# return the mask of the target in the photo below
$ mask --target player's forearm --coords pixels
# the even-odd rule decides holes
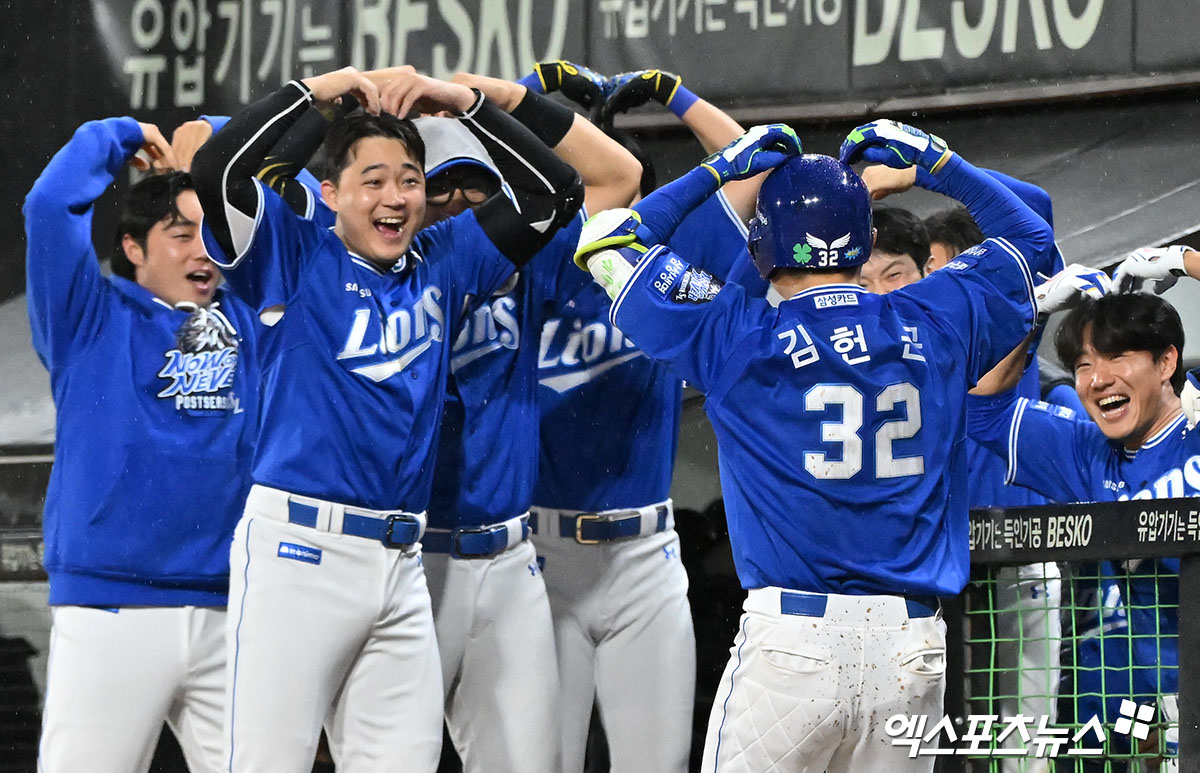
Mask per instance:
[[[1022,377],[1029,360],[1029,346],[1036,332],[1036,328],[1002,360],[988,372],[982,376],[976,386],[970,390],[970,394],[985,395],[990,395],[1015,389]]]
[[[458,118],[483,144],[517,199],[516,208],[499,201],[485,203],[478,213],[481,225],[505,255],[519,265],[524,263],[547,243],[559,227],[568,222],[582,204],[583,190],[579,175],[528,129],[497,106],[481,96],[472,108]]]
[[[935,189],[958,200],[965,205],[985,236],[1005,238],[1016,244],[1030,262],[1031,270],[1051,274],[1050,258],[1053,251],[1053,233],[1050,226],[1005,185],[955,154],[933,178],[936,182]],[[924,179],[919,175],[918,184]]]
[[[699,166],[670,183],[659,188],[633,207],[640,214],[642,226],[639,230],[639,238],[646,244],[664,243],[669,240],[685,217],[720,189],[720,183],[712,172],[705,167]]]
[[[704,149],[706,154],[717,152],[744,134],[746,130],[723,111],[705,100],[698,98],[681,116],[682,121],[692,132]]]
[[[87,122],[78,128],[68,143],[56,153],[37,180],[26,198],[25,212],[28,223],[31,214],[38,216],[37,225],[43,225],[40,215],[61,218],[88,214],[93,204],[113,182],[144,141],[142,130],[133,118],[123,117]],[[60,229],[64,222],[60,219],[57,223],[44,224]]]
[[[297,80],[292,82],[251,105],[232,117],[227,124],[197,151],[193,163],[193,176],[197,194],[205,214],[206,226],[230,257],[240,256],[249,248],[249,243],[239,243],[247,239],[250,229],[243,227],[235,229],[228,219],[232,216],[242,221],[237,226],[252,224],[258,215],[259,197],[254,180],[271,150],[285,135],[294,123],[311,108],[312,103],[310,90]]]

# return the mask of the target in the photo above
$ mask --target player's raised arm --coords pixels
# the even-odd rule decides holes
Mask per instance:
[[[516,119],[578,172],[585,188],[584,205],[588,213],[628,205],[637,193],[641,174],[641,166],[631,153],[593,124],[568,108],[519,83],[468,73],[459,73],[453,77],[455,82],[477,89]]]
[[[103,311],[102,294],[106,292],[92,241],[93,203],[111,186],[119,172],[142,150],[156,162],[168,161],[169,147],[157,128],[125,117],[88,122],[79,127],[66,145],[55,154],[26,197],[24,205],[27,261],[26,270],[27,302],[35,349],[47,365],[66,357],[74,340],[91,335]]]
[[[554,233],[577,212],[582,203],[583,191],[579,176],[571,166],[560,159],[532,133],[481,93],[460,84],[441,81],[414,73],[403,73],[388,83],[381,95],[384,110],[405,116],[411,109],[432,113],[453,106],[456,116],[483,144],[516,198],[515,204],[504,197],[494,196],[476,210],[476,216],[483,230],[500,251],[516,265],[523,265],[552,238]]]

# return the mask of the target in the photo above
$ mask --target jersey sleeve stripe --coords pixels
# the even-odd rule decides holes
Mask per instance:
[[[733,222],[742,236],[748,239],[748,227],[737,214],[728,200],[723,190],[719,190],[716,195],[723,209],[732,222]]]
[[[656,262],[657,258],[666,248],[661,245],[656,245],[642,257],[635,269],[622,289],[614,300],[609,313],[609,319],[613,326],[619,328],[616,321],[620,306],[642,273],[651,265]]]
[[[1026,407],[1029,402],[1027,398],[1019,398],[1010,425],[1008,441],[1008,450],[1006,462],[1006,471],[1005,484],[1013,484],[1016,477],[1017,448],[1019,437],[1021,421]]]
[[[1036,319],[1037,313],[1032,272],[1025,257],[1013,244],[1003,237],[994,237],[988,240],[994,242],[1014,258],[1021,270],[1026,286],[1027,296],[1034,320]]]
[[[221,184],[222,197],[225,199],[224,212],[229,225],[231,241],[236,253],[233,260],[227,265],[221,264],[223,268],[234,268],[244,257],[251,245],[258,228],[263,208],[263,195],[255,180],[257,191],[257,201],[254,213],[244,213],[239,210],[228,200],[229,176],[241,156],[273,125],[304,104],[312,102],[312,95],[308,87],[299,81],[293,80],[288,84],[295,86],[300,92],[296,100],[265,123],[230,159],[222,173]]]

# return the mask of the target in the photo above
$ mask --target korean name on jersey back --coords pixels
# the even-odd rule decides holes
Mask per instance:
[[[215,304],[209,308],[200,308],[193,311],[175,333],[175,347],[165,353],[166,362],[156,375],[166,382],[157,394],[158,399],[173,400],[176,411],[201,416],[217,416],[229,411],[240,414],[243,410],[234,389],[239,355],[239,339],[233,326]]]
[[[443,341],[445,321],[440,302],[443,292],[437,285],[427,285],[410,308],[399,308],[387,313],[378,302],[374,307],[356,308],[344,345],[337,355],[338,361],[345,363],[350,371],[376,382],[381,382],[402,371],[435,343]],[[369,292],[347,284],[346,290],[365,298],[378,298]]]

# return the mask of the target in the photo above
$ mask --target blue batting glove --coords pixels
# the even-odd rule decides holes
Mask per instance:
[[[941,138],[905,124],[890,120],[882,119],[858,127],[849,133],[840,148],[840,158],[844,163],[851,164],[863,160],[899,169],[918,166],[931,173],[937,173],[953,155]]]
[[[719,184],[748,178],[775,168],[803,152],[800,139],[791,128],[783,124],[768,124],[754,127],[722,150],[706,158],[700,165],[714,174]]]

